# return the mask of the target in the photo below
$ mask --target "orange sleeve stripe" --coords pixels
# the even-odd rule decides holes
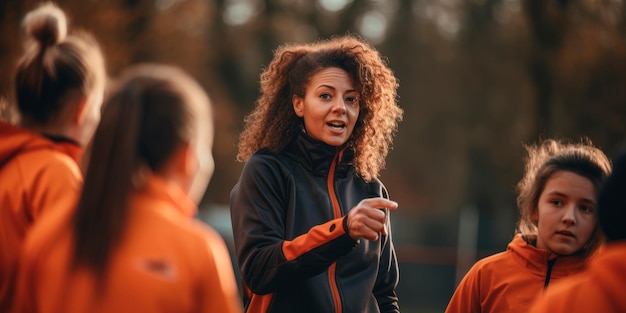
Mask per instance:
[[[284,241],[282,247],[283,254],[288,261],[293,260],[307,252],[308,252],[324,244],[345,234],[345,231],[342,224],[342,218],[337,218],[326,223],[313,227],[309,232],[299,236],[291,241]]]
[[[249,305],[246,311],[247,312],[261,313],[265,313],[268,312],[269,308],[272,298],[273,294],[260,295],[254,294],[253,295]]]

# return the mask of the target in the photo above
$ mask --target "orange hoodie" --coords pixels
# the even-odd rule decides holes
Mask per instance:
[[[546,292],[545,296],[539,299],[529,312],[541,313],[546,312],[571,312],[575,313],[600,312],[626,312],[626,299],[625,295],[626,285],[626,241],[619,242],[609,242],[597,252],[591,260],[589,268],[582,273],[564,281],[558,284]]]
[[[190,312],[243,312],[228,251],[224,242],[217,232],[191,217],[196,210],[194,205],[179,188],[167,184],[165,180],[153,175],[144,189],[133,194],[129,203],[130,209],[125,231],[120,244],[113,249],[104,278],[99,285],[94,273],[85,268],[72,268],[73,250],[73,228],[71,224],[71,214],[48,214],[34,226],[25,244],[19,273],[15,312],[68,313],[88,312],[92,313],[105,312],[125,313],[148,312],[154,313],[163,312],[179,313]]]
[[[81,148],[73,143],[64,142],[56,142],[33,132],[14,126],[0,122],[0,311],[5,312],[12,297],[12,284],[22,243],[27,231],[33,222],[38,219],[42,213],[53,210],[57,207],[66,207],[71,206],[75,203],[82,185],[82,175],[77,162],[81,152]]]
[[[576,256],[560,257],[546,250],[538,249],[525,241],[521,235],[516,235],[505,251],[480,260],[472,267],[460,283],[450,301],[446,310],[447,313],[490,312],[527,312],[534,300],[541,295],[546,286],[567,276],[581,271],[584,267],[586,258],[582,256]]]

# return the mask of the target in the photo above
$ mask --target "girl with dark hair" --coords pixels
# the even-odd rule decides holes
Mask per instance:
[[[530,306],[552,283],[583,270],[588,257],[598,246],[602,237],[597,222],[597,195],[601,184],[610,173],[612,165],[604,153],[589,142],[569,143],[546,139],[539,145],[527,147],[528,155],[525,164],[525,175],[518,184],[518,204],[521,214],[517,233],[505,251],[478,261],[463,278],[448,305],[446,312],[528,312]]]
[[[106,77],[103,56],[98,44],[89,34],[77,32],[68,33],[65,13],[53,4],[47,3],[28,13],[23,21],[29,38],[26,51],[18,63],[15,78],[17,110],[20,116],[18,126],[0,122],[0,311],[5,312],[12,297],[14,275],[17,270],[17,261],[23,241],[29,229],[43,214],[61,207],[75,205],[82,183],[82,175],[79,165],[83,148],[90,139],[100,118],[100,110]]]
[[[231,193],[230,204],[236,250],[245,290],[247,312],[399,312],[395,289],[398,282],[398,266],[389,228],[388,212],[397,208],[397,203],[389,200],[386,188],[378,179],[402,113],[396,98],[397,80],[378,51],[363,41],[352,36],[344,36],[309,44],[289,44],[279,48],[261,77],[261,95],[254,110],[247,116],[245,127],[240,137],[238,160],[246,162],[240,178]]]
[[[94,136],[91,159],[86,174],[84,188],[76,210],[47,215],[34,227],[25,244],[19,280],[17,312],[241,312],[241,306],[229,254],[221,237],[213,229],[191,219],[213,172],[214,164],[212,155],[213,127],[208,98],[199,85],[185,73],[175,68],[153,65],[145,65],[128,70],[105,104],[101,122]]]
[[[622,153],[615,162],[612,173],[603,184],[598,197],[598,208],[599,224],[606,238],[606,242],[591,259],[590,264],[582,274],[573,277],[547,291],[545,296],[541,298],[529,312],[546,313],[557,313],[561,312],[574,313],[599,312],[626,312],[626,299],[623,294],[626,287],[626,199],[624,192],[626,188],[626,153]]]

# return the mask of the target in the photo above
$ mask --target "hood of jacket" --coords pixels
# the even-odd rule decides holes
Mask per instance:
[[[540,275],[545,275],[550,260],[553,260],[557,266],[552,267],[551,277],[562,277],[567,276],[574,272],[582,270],[585,265],[585,256],[581,255],[564,256],[560,256],[548,250],[536,248],[533,244],[527,242],[534,240],[530,238],[525,239],[524,236],[517,234],[507,247],[507,250],[513,253],[514,259],[527,269]]]
[[[340,147],[332,146],[311,137],[307,134],[301,131],[294,139],[284,150],[285,153],[296,160],[316,175],[324,176],[328,174],[329,169],[335,157],[341,157],[335,170],[335,174],[339,177],[345,177],[354,170],[352,163],[354,156],[354,150],[348,145],[338,146]]]
[[[74,159],[78,163],[82,154],[82,148],[76,143],[66,138],[54,137],[47,137],[20,127],[2,122],[0,122],[0,168],[15,156],[22,153],[38,150],[56,150],[65,153]]]

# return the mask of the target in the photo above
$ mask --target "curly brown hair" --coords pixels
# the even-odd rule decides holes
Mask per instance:
[[[361,39],[351,35],[346,35],[306,44],[291,43],[283,45],[275,51],[273,59],[260,76],[261,96],[257,99],[254,110],[246,116],[244,129],[240,135],[238,161],[244,162],[259,149],[266,148],[273,152],[280,152],[301,131],[301,118],[296,115],[293,109],[292,100],[293,95],[303,97],[310,78],[322,69],[336,67],[343,69],[350,75],[360,96],[360,110],[357,122],[348,143],[354,149],[355,155],[353,163],[357,173],[367,181],[377,178],[381,169],[385,167],[385,158],[391,147],[393,138],[404,111],[398,106],[396,92],[398,85],[396,78],[384,59],[377,50]]]
[[[518,193],[517,202],[520,212],[520,217],[517,232],[525,236],[537,234],[538,217],[537,212],[538,201],[548,181],[556,172],[563,171],[572,172],[589,180],[593,185],[597,194],[602,183],[611,172],[612,165],[608,157],[599,149],[593,146],[589,139],[584,138],[577,143],[560,140],[550,139],[545,140],[535,145],[525,146],[528,154],[525,160],[525,173],[517,186]],[[591,253],[600,242],[601,236],[600,230],[598,226],[584,249]]]

